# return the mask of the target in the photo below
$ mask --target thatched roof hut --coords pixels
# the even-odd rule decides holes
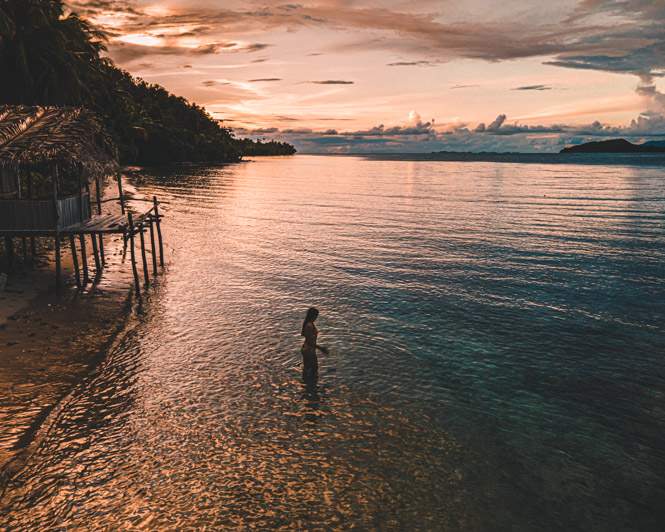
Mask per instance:
[[[118,166],[115,146],[95,116],[89,111],[79,108],[34,107],[22,106],[0,106],[0,231],[18,231],[57,230],[88,219],[91,215],[90,183],[95,180],[99,191],[99,180],[116,172]]]
[[[69,180],[88,182],[96,178],[106,176],[115,172],[117,168],[117,151],[111,139],[93,113],[82,108],[69,108],[14,106],[0,106],[0,196],[9,197],[21,197],[21,177],[36,172],[53,177],[57,173],[61,182]]]

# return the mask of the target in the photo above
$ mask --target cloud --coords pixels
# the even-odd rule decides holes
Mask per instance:
[[[480,85],[478,84],[457,84],[459,85],[454,85],[449,88],[451,89],[461,89],[479,87]]]
[[[501,127],[507,118],[505,114],[501,114],[497,116],[497,117],[485,130],[485,131],[490,132],[497,132]]]
[[[232,41],[211,43],[194,47],[188,46],[180,46],[175,44],[151,45],[130,43],[117,40],[109,44],[108,48],[111,56],[121,63],[127,63],[146,56],[168,55],[187,56],[207,55],[218,54],[222,52],[246,52],[250,53],[255,51],[263,49],[271,45],[263,43],[240,43]],[[171,42],[174,40],[170,39],[164,42]]]
[[[210,80],[206,80],[201,83],[201,84],[206,87],[221,86],[225,86],[232,85],[233,83],[229,81]]]
[[[511,90],[522,91],[541,91],[552,90],[552,87],[546,85],[539,84],[535,85],[529,85],[516,87]]]
[[[307,83],[315,84],[328,85],[350,85],[355,83],[354,81],[342,80],[320,80],[318,81],[308,81]]]
[[[417,61],[404,61],[388,63],[387,66],[395,67],[400,66],[435,66],[439,64],[433,61],[423,60],[419,60]]]
[[[249,80],[250,83],[257,82],[273,82],[282,81],[282,78],[255,78],[257,79],[253,79]]]
[[[623,127],[608,126],[596,121],[586,125],[525,125],[516,123],[510,124],[505,114],[500,114],[487,126],[481,124],[472,129],[463,124],[435,124],[434,120],[423,122],[415,111],[409,123],[390,126],[380,125],[366,129],[340,131],[332,128],[319,131],[303,128],[243,130],[244,134],[251,136],[266,136],[271,139],[279,139],[294,143],[300,152],[323,153],[376,153],[397,152],[408,153],[442,151],[484,152],[557,152],[567,145],[610,138],[624,137],[636,142],[665,136],[665,115],[654,113],[643,113],[628,125]]]
[[[527,16],[483,18],[481,14],[471,19],[446,19],[445,12],[433,12],[398,10],[355,2],[342,2],[335,0],[269,5],[250,1],[218,9],[213,3],[157,9],[126,0],[73,0],[69,3],[84,15],[97,21],[109,31],[117,33],[150,32],[155,35],[164,34],[181,27],[189,35],[194,34],[211,39],[206,45],[215,44],[214,36],[248,34],[279,29],[294,31],[303,28],[326,28],[337,31],[354,30],[362,38],[348,46],[360,49],[384,48],[417,58],[391,63],[391,66],[426,66],[437,61],[459,58],[495,61],[542,57],[547,64],[563,67],[656,75],[665,69],[665,8],[660,0],[583,0],[571,9],[564,6],[550,12],[559,16],[543,16],[542,10],[526,10]],[[264,42],[247,46],[246,51],[256,51],[266,48]]]

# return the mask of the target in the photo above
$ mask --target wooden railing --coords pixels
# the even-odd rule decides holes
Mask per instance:
[[[58,200],[60,215],[58,222],[58,228],[60,229],[81,223],[83,221],[88,220],[91,216],[90,199],[89,194],[85,193],[81,199],[78,195]]]

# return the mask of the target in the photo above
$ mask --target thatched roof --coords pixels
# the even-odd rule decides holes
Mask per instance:
[[[89,178],[108,175],[117,169],[117,151],[111,139],[93,113],[82,108],[10,106],[0,106],[0,167],[13,170],[37,168],[46,168],[56,165],[66,171],[79,173]]]

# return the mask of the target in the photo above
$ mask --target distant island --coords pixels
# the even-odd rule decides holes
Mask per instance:
[[[642,144],[634,144],[624,139],[613,139],[611,140],[590,142],[574,146],[567,147],[561,150],[560,153],[665,153],[665,141],[649,141]]]
[[[146,82],[117,67],[110,58],[104,56],[106,35],[66,8],[63,0],[4,0],[0,7],[0,104],[86,107],[100,116],[118,148],[120,159],[123,164],[145,165],[181,162],[213,163],[238,161],[245,155],[291,155],[297,150],[289,143],[236,138],[231,130],[224,127],[201,107],[169,92],[159,85]]]

